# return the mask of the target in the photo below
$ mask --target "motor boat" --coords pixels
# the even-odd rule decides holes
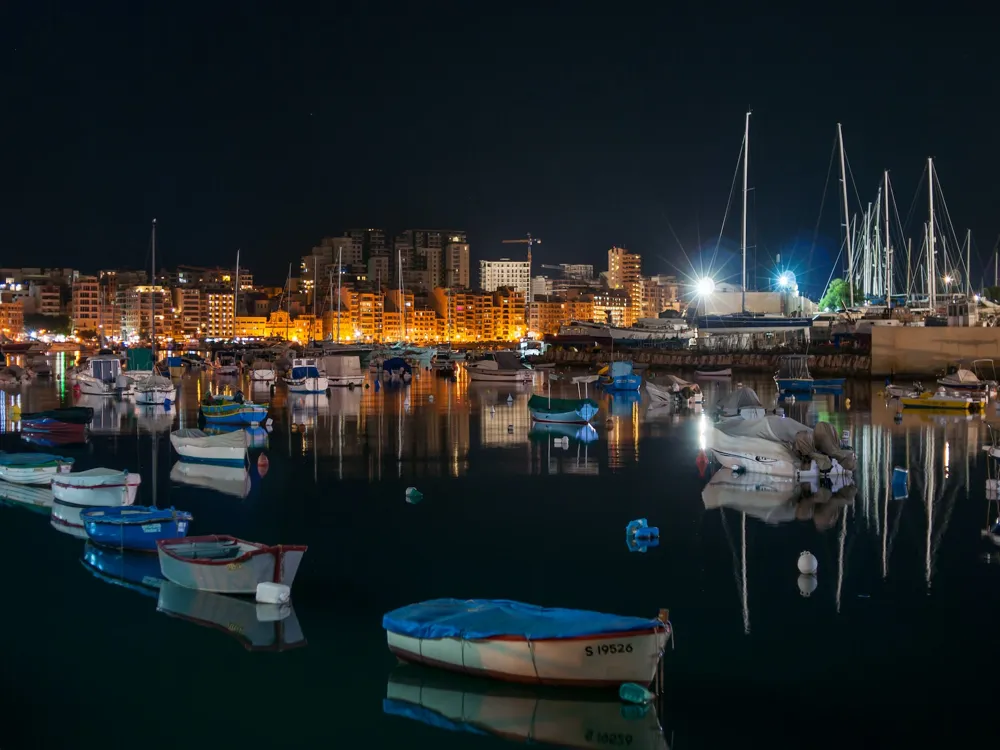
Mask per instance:
[[[289,392],[296,393],[321,393],[326,391],[328,387],[328,379],[319,372],[316,358],[293,358],[291,375],[285,379]]]
[[[135,384],[135,398],[136,404],[149,406],[170,403],[176,401],[176,387],[170,379],[159,375],[153,375]]]
[[[121,363],[117,355],[109,354],[90,357],[77,374],[76,382],[82,395],[111,396],[125,396],[134,394],[134,386],[132,381],[123,374]]]
[[[471,382],[494,382],[515,384],[520,383],[531,383],[534,371],[522,363],[520,358],[515,352],[486,352],[479,361],[467,363],[466,366]]]

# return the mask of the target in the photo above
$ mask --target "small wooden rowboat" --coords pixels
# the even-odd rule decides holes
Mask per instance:
[[[152,552],[156,550],[156,542],[162,539],[175,539],[184,537],[193,518],[190,513],[172,508],[162,509],[151,507],[134,506],[130,507],[96,507],[81,512],[81,519],[88,536],[94,542],[105,546],[128,550]]]
[[[307,547],[294,545],[270,546],[226,536],[204,536],[158,541],[157,545],[162,574],[170,581],[184,587],[218,593],[254,595],[259,583],[266,582],[282,583],[291,586]]]
[[[245,433],[241,430],[230,433],[211,435],[196,429],[181,429],[171,433],[170,438],[173,447],[184,461],[232,466],[243,466],[246,460],[247,442]]]
[[[632,682],[646,685],[653,681],[672,630],[664,610],[657,619],[624,617],[580,610],[550,609],[504,600],[473,600],[439,599],[406,606],[386,614],[383,619],[389,649],[401,660],[512,682],[600,687]]]
[[[72,458],[43,453],[10,453],[0,452],[0,479],[20,484],[50,485],[52,480],[57,474],[70,472],[74,462]]]
[[[86,471],[56,475],[52,481],[52,492],[56,501],[68,505],[83,507],[132,505],[141,479],[141,474],[105,468],[94,468]]]

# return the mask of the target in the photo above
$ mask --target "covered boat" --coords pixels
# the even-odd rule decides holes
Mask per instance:
[[[658,402],[673,401],[689,402],[693,404],[703,404],[703,394],[700,387],[696,384],[682,379],[673,375],[668,375],[669,386],[659,386],[648,381],[646,383],[646,389],[652,401]]]
[[[383,709],[384,714],[419,722],[438,729],[475,735],[490,734],[500,739],[534,745],[572,748],[620,747],[632,750],[669,750],[654,706],[627,706],[613,693],[497,683],[404,664],[393,670],[388,679]]]
[[[257,383],[274,383],[277,377],[277,373],[273,362],[262,359],[257,359],[252,362],[250,369],[250,381]]]
[[[960,367],[953,367],[951,372],[943,377],[937,380],[938,384],[948,389],[970,391],[984,391],[988,389],[988,383],[980,378],[971,370]]]
[[[829,423],[820,422],[812,429],[794,420],[773,415],[753,419],[733,418],[717,423],[707,436],[707,446],[716,461],[725,466],[749,472],[799,478],[851,472],[855,469],[855,453],[840,447],[836,431]]]
[[[230,635],[240,642],[247,651],[262,651],[279,652],[308,645],[292,605],[288,604],[267,604],[236,597],[195,590],[164,581],[160,587],[157,611],[201,626],[211,628]]]
[[[520,358],[515,352],[486,352],[482,358],[474,362],[467,362],[466,369],[472,382],[496,382],[513,384],[522,383],[531,383],[534,371],[522,363]]]
[[[260,582],[274,582],[291,586],[307,547],[296,545],[283,545],[271,546],[226,536],[204,536],[185,539],[161,540],[157,544],[162,574],[170,581],[183,587],[218,593],[254,595]]]
[[[412,367],[401,357],[391,357],[383,360],[382,364],[383,378],[391,382],[409,381],[412,376]]]
[[[50,485],[53,478],[58,474],[65,474],[71,471],[75,459],[46,453],[9,453],[0,451],[0,479],[20,484]]]
[[[364,377],[359,356],[351,355],[340,355],[338,356],[327,356],[323,358],[323,367],[330,387],[354,387],[363,385]]]
[[[536,394],[528,400],[528,406],[532,419],[538,422],[545,422],[571,424],[585,424],[590,422],[599,411],[599,405],[591,399],[556,399]]]
[[[239,399],[232,399],[220,402],[214,400],[209,403],[202,402],[200,409],[206,423],[254,426],[266,421],[269,405],[244,401],[241,395]]]
[[[810,393],[814,391],[838,391],[843,388],[845,378],[834,378],[816,379],[811,376],[808,365],[808,355],[785,355],[779,358],[779,369],[773,377],[780,392],[803,392]]]
[[[752,388],[745,386],[739,386],[718,402],[716,409],[719,416],[727,418],[734,417],[741,417],[748,419],[763,417],[766,411],[756,392]]]
[[[201,430],[186,428],[173,431],[170,436],[171,444],[184,461],[241,467],[245,464],[247,451],[247,441],[245,433],[241,430],[228,433],[210,435]]]
[[[175,402],[176,398],[176,388],[170,379],[159,375],[152,375],[137,382],[135,386],[135,402],[140,405],[158,405]]]
[[[85,530],[91,541],[104,546],[136,551],[156,551],[156,541],[164,539],[175,539],[184,537],[193,518],[190,513],[172,508],[162,509],[151,507],[136,506],[132,507],[97,507],[82,511],[80,515]]]
[[[141,479],[141,474],[126,471],[104,468],[95,468],[86,471],[56,475],[51,482],[54,499],[65,504],[83,507],[132,505]]]
[[[580,610],[546,608],[505,600],[472,600],[438,599],[402,607],[386,614],[383,619],[389,650],[402,660],[505,681],[555,685],[616,686],[627,681],[648,685],[656,675],[671,629],[665,610],[655,619],[624,617]]]
[[[241,369],[239,360],[234,351],[218,351],[215,356],[215,362],[213,366],[215,374],[222,376],[231,376],[238,375]]]
[[[290,377],[285,378],[289,392],[298,393],[324,393],[328,387],[328,379],[320,373],[316,358],[293,358]]]
[[[106,582],[136,591],[146,596],[157,597],[160,586],[166,582],[160,571],[159,561],[156,556],[99,546],[87,541],[81,562],[94,576]]]
[[[636,373],[632,361],[614,361],[599,371],[600,378],[599,383],[604,386],[607,391],[638,391],[642,383],[642,377]]]

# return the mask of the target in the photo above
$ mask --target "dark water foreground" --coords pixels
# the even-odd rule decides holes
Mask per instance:
[[[310,545],[294,589],[295,614],[308,645],[276,653],[247,651],[240,622],[210,628],[157,611],[157,597],[99,580],[81,562],[84,543],[52,529],[45,517],[17,507],[0,507],[0,536],[8,570],[0,629],[0,698],[3,702],[0,747],[349,747],[496,748],[510,745],[535,716],[535,740],[547,741],[540,716],[572,745],[647,747],[648,718],[624,720],[612,700],[594,707],[590,693],[553,696],[529,689],[513,698],[486,683],[435,676],[421,694],[427,706],[449,706],[467,719],[504,716],[510,739],[457,731],[453,720],[425,723],[433,712],[388,716],[384,700],[425,679],[397,670],[379,623],[386,609],[439,596],[509,598],[540,604],[649,616],[669,606],[678,638],[666,661],[667,693],[657,718],[673,748],[821,744],[988,738],[994,691],[991,668],[1000,620],[1000,564],[979,533],[997,513],[985,497],[987,425],[983,420],[908,414],[899,425],[868,384],[853,384],[847,398],[795,403],[788,412],[802,422],[822,418],[850,431],[860,457],[857,497],[849,510],[818,509],[776,525],[736,508],[705,510],[698,455],[707,420],[687,410],[649,409],[645,400],[601,400],[595,434],[571,435],[566,449],[531,431],[523,393],[508,392],[424,377],[407,391],[358,391],[288,402],[276,392],[265,477],[252,467],[247,498],[170,482],[169,430],[194,423],[198,395],[209,382],[187,378],[175,417],[142,414],[131,407],[99,406],[98,432],[88,446],[72,450],[79,470],[104,465],[143,473],[140,503],[152,502],[154,451],[156,502],[192,511],[195,533],[228,533],[248,539]],[[661,545],[642,554],[627,551],[623,527],[639,516],[660,527]],[[6,394],[5,409],[18,398],[26,411],[73,398],[56,384]],[[818,586],[808,598],[801,594],[795,562],[804,549],[819,558]],[[894,464],[910,468],[909,497],[895,501],[889,481]],[[419,505],[403,500],[408,485],[425,494]],[[5,433],[2,447],[17,450],[19,437]],[[711,402],[729,385],[707,386]],[[760,395],[773,398],[773,384],[761,381]]]

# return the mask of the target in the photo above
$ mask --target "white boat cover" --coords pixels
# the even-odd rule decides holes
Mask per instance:
[[[156,391],[166,391],[175,389],[170,379],[157,375],[152,375],[140,381],[136,386],[136,389],[141,392]]]
[[[749,387],[744,386],[731,392],[719,402],[718,408],[722,416],[738,416],[741,408],[763,408],[763,405],[755,391]]]
[[[201,430],[186,428],[177,430],[171,433],[171,442],[176,447],[191,446],[229,448],[241,448],[246,446],[246,435],[243,429],[214,435],[209,435]]]
[[[723,421],[716,425],[716,429],[732,438],[762,439],[783,444],[790,446],[795,440],[797,434],[804,431],[811,433],[812,431],[809,427],[792,419],[771,415],[762,418],[749,420],[737,419]]]
[[[110,484],[115,485],[125,484],[131,478],[130,484],[138,484],[141,478],[139,474],[130,474],[126,471],[115,470],[106,468],[96,468],[84,471],[59,475],[58,480],[60,484],[81,488],[98,487]]]
[[[855,469],[856,460],[854,452],[841,449],[834,428],[826,422],[819,422],[814,430],[792,419],[773,415],[768,415],[757,419],[730,418],[715,425],[715,431],[722,436],[715,436],[714,442],[723,447],[727,442],[731,449],[754,450],[763,455],[768,455],[768,448],[785,460],[792,462],[800,462],[811,459],[816,461],[821,471],[829,471],[832,459],[836,459],[844,469],[851,471]]]
[[[938,382],[943,382],[966,385],[977,385],[982,382],[973,372],[967,369],[958,369],[957,372],[947,375]]]
[[[646,381],[645,385],[647,391],[652,399],[658,401],[672,401],[676,395],[671,390],[656,385]]]

